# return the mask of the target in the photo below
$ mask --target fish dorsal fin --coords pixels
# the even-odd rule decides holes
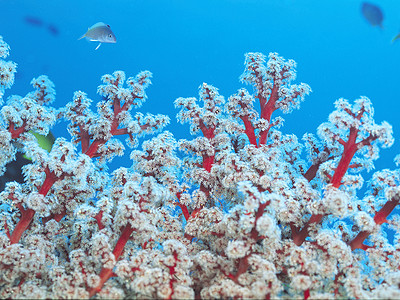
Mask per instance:
[[[92,26],[87,29],[89,30],[97,27],[104,26],[108,26],[103,22],[98,22]]]

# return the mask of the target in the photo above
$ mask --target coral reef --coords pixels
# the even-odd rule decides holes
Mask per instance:
[[[203,83],[199,89],[199,98],[180,98],[175,101],[180,122],[189,124],[194,139],[177,141],[165,128],[169,121],[169,116],[134,113],[147,98],[145,92],[150,83],[151,73],[147,71],[126,79],[123,71],[103,76],[98,91],[103,100],[97,103],[97,112],[91,110],[92,101],[80,90],[66,107],[54,108],[55,92],[53,83],[44,75],[32,80],[33,91],[24,96],[10,96],[1,108],[0,143],[0,162],[2,173],[18,151],[26,153],[33,162],[23,167],[24,183],[9,182],[1,193],[0,270],[0,298],[160,298],[164,299],[215,298],[400,298],[400,219],[397,214],[389,216],[400,201],[399,170],[382,170],[373,174],[366,193],[360,198],[358,191],[363,184],[362,170],[372,170],[380,148],[393,145],[392,128],[388,123],[375,124],[371,100],[363,96],[351,103],[344,99],[337,100],[327,122],[320,125],[316,134],[307,134],[299,141],[296,136],[279,131],[284,118],[271,116],[277,111],[288,113],[297,108],[311,90],[307,84],[294,84],[296,63],[272,53],[267,57],[260,53],[247,53],[241,82],[250,85],[252,92],[243,87],[225,101],[214,86]],[[46,135],[58,119],[67,121],[71,138],[58,137],[50,152],[42,150],[32,132]],[[118,136],[126,136],[126,146],[134,148],[131,153],[132,166],[108,172],[107,163],[126,149]],[[17,64],[0,60],[0,99],[13,82]],[[0,59],[6,59],[10,48],[0,38]],[[394,238],[388,236],[388,231],[394,232]],[[150,140],[140,137],[154,135]]]

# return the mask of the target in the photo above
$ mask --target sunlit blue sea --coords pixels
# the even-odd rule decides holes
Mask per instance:
[[[189,126],[178,124],[175,116],[177,111],[172,104],[177,97],[197,96],[199,86],[204,82],[214,85],[226,99],[243,85],[238,79],[244,69],[244,53],[249,52],[277,52],[286,59],[293,59],[297,62],[298,78],[295,83],[303,82],[309,84],[313,91],[301,105],[301,109],[284,116],[285,124],[282,130],[286,133],[294,133],[300,138],[306,132],[316,133],[317,126],[325,121],[332,110],[334,101],[341,97],[351,100],[363,95],[371,99],[375,109],[375,121],[379,124],[385,120],[392,124],[396,141],[391,149],[381,149],[381,159],[375,162],[376,169],[394,168],[393,157],[399,153],[400,133],[400,75],[400,40],[391,41],[400,32],[400,0],[382,0],[371,2],[379,6],[383,14],[382,27],[371,25],[361,13],[361,1],[355,0],[127,0],[84,0],[57,1],[51,0],[0,0],[0,33],[11,48],[10,59],[18,64],[17,75],[13,88],[6,91],[6,97],[12,94],[24,95],[31,90],[30,80],[44,73],[56,84],[57,97],[54,106],[61,107],[71,100],[74,91],[82,90],[95,102],[101,99],[96,91],[101,75],[122,69],[130,77],[145,69],[153,73],[152,85],[147,90],[148,100],[139,111],[170,115],[171,123],[166,129],[174,133],[176,138],[189,138]],[[87,28],[100,21],[110,25],[117,38],[117,44],[104,44],[96,51],[97,43],[77,39],[86,32]],[[65,122],[61,122],[52,130],[55,136],[68,136]],[[131,166],[126,156],[114,160],[110,167]]]

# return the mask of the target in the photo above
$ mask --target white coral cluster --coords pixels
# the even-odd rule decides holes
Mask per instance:
[[[3,102],[2,98],[3,100],[4,91],[12,86],[14,82],[14,80],[16,69],[17,64],[11,61],[7,61],[3,60],[9,55],[10,46],[6,43],[0,35],[0,104],[4,103]]]
[[[296,63],[292,60],[285,60],[276,53],[270,53],[267,62],[265,56],[261,53],[247,53],[245,59],[245,71],[240,78],[242,82],[253,85],[256,91],[255,98],[261,99],[261,106],[269,105],[262,101],[268,101],[272,97],[274,100],[272,110],[280,109],[285,113],[289,113],[294,109],[298,109],[305,96],[311,92],[311,88],[306,84],[291,84],[296,77]],[[236,114],[236,110],[241,110],[242,106],[238,100],[234,96],[229,106]],[[244,99],[251,98],[247,93],[240,90],[237,96]],[[250,103],[255,100],[248,100],[244,102]],[[265,117],[261,116],[262,120]]]
[[[55,95],[54,84],[45,76],[43,75],[32,80],[31,83],[35,90],[29,93],[25,97],[13,96],[9,97],[6,105],[2,107],[1,112],[3,119],[7,124],[9,126],[20,127],[24,127],[26,132],[27,131],[31,130],[43,135],[47,135],[50,127],[51,127],[55,124],[57,116],[57,110],[47,105],[54,101]]]
[[[352,106],[348,100],[341,98],[335,102],[336,110],[329,115],[329,122],[321,124],[318,128],[318,134],[321,139],[325,141],[329,147],[336,148],[338,143],[345,149],[350,146],[344,146],[348,138],[357,137],[355,140],[349,140],[354,147],[358,150],[357,154],[360,156],[355,156],[352,161],[357,165],[358,170],[365,168],[369,170],[373,168],[372,162],[379,157],[379,145],[384,148],[389,147],[393,144],[394,140],[392,133],[392,127],[385,121],[380,125],[376,124],[373,118],[374,112],[370,99],[366,97],[359,97]]]
[[[104,99],[97,104],[97,113],[91,110],[92,101],[82,92],[76,92],[67,107],[60,110],[49,107],[55,98],[54,86],[44,75],[33,80],[34,91],[24,97],[12,96],[1,110],[0,135],[0,165],[4,166],[19,151],[26,153],[33,161],[24,167],[24,183],[10,182],[0,194],[0,298],[103,298],[108,299],[141,298],[178,299],[243,298],[255,299],[298,298],[399,298],[400,238],[400,219],[389,215],[399,202],[400,170],[382,170],[373,175],[366,197],[358,200],[356,191],[364,184],[360,172],[365,167],[370,169],[379,145],[390,146],[393,142],[390,125],[374,123],[372,103],[363,96],[352,104],[343,98],[336,101],[336,109],[318,130],[319,139],[309,133],[304,136],[305,147],[295,136],[278,131],[283,119],[271,119],[271,113],[277,109],[287,113],[298,106],[310,89],[306,84],[294,84],[296,63],[272,53],[268,58],[260,53],[248,53],[241,81],[255,86],[254,94],[242,88],[225,103],[217,88],[204,83],[200,87],[199,98],[178,98],[174,104],[181,109],[177,119],[191,124],[191,134],[201,134],[191,140],[176,141],[171,132],[165,131],[146,141],[131,153],[132,166],[108,172],[106,163],[124,151],[124,144],[115,136],[126,135],[128,146],[137,146],[139,136],[160,131],[169,121],[168,116],[132,113],[133,108],[139,108],[146,99],[145,89],[150,85],[151,72],[145,71],[127,79],[122,70],[103,76],[98,92]],[[61,116],[68,120],[71,139],[57,138],[50,152],[43,150],[29,131],[46,134]],[[348,148],[345,143],[350,134],[354,135],[352,147],[356,156],[351,161],[352,175],[344,174],[334,187],[330,182]],[[0,61],[0,95],[12,82],[4,83],[15,71],[1,68],[5,63]],[[0,58],[7,57],[9,48],[0,37]],[[396,232],[393,242],[388,236],[387,228]],[[254,105],[256,100],[261,103],[261,111]],[[272,106],[262,113],[263,105]]]

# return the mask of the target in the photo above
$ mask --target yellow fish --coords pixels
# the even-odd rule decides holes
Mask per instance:
[[[48,152],[50,152],[54,143],[55,139],[54,135],[50,132],[45,136],[32,131],[28,131],[31,133],[35,136],[37,140],[40,147]],[[25,154],[23,155],[25,159],[31,160],[31,158],[27,157]]]
[[[7,182],[15,181],[20,183],[24,183],[24,177],[22,173],[22,167],[27,164],[31,163],[32,159],[28,157],[24,154],[19,151],[17,151],[15,160],[7,164],[5,172],[0,178],[0,192],[3,191]],[[51,148],[54,143],[55,139],[51,132],[46,136],[37,133],[32,131],[30,131],[36,138],[40,147],[50,152]],[[16,147],[20,149],[21,145],[16,144]]]

